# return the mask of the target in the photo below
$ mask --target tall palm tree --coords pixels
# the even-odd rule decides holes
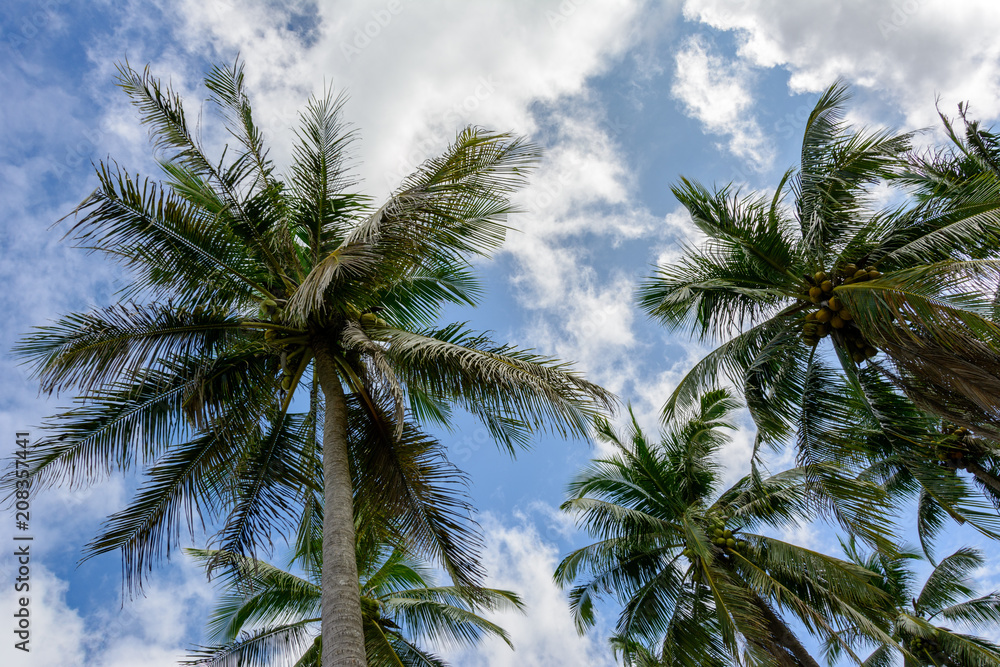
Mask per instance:
[[[17,347],[47,392],[73,390],[81,404],[51,420],[52,433],[36,450],[33,471],[36,480],[88,482],[112,470],[145,466],[148,478],[131,506],[111,518],[104,533],[89,546],[92,554],[121,548],[126,582],[135,583],[155,558],[175,547],[182,523],[192,528],[202,512],[222,521],[215,539],[222,552],[244,554],[296,524],[315,502],[310,496],[321,482],[324,495],[322,632],[324,666],[365,664],[352,505],[355,497],[379,506],[414,552],[435,559],[458,585],[476,586],[483,575],[477,559],[478,538],[465,502],[454,498],[441,448],[407,424],[428,421],[446,424],[453,407],[470,411],[512,452],[540,428],[582,435],[593,413],[610,405],[610,394],[573,373],[565,364],[498,343],[459,324],[434,326],[443,304],[475,304],[481,291],[469,262],[501,245],[512,192],[521,187],[539,152],[522,138],[467,128],[444,153],[420,166],[378,207],[357,191],[348,169],[352,135],[340,119],[341,99],[328,95],[310,101],[302,115],[291,167],[279,178],[253,116],[240,63],[213,68],[205,82],[238,147],[212,160],[186,119],[180,97],[149,74],[120,66],[119,83],[149,127],[165,179],[162,183],[130,174],[113,162],[97,166],[98,188],[81,204],[69,237],[124,264],[133,278],[117,305],[64,317],[30,334]]]
[[[904,552],[892,557],[877,553],[864,554],[853,541],[844,544],[845,552],[851,561],[881,575],[880,587],[888,594],[891,607],[891,624],[889,630],[897,645],[879,645],[866,659],[865,666],[880,667],[893,665],[894,655],[902,655],[905,667],[997,667],[1000,663],[1000,646],[984,638],[960,632],[941,624],[960,624],[973,629],[995,631],[1000,625],[1000,591],[977,597],[972,575],[986,563],[981,552],[972,548],[961,548],[938,563],[918,590],[916,576],[907,563],[920,559],[918,555]],[[849,631],[843,634],[859,649],[867,643],[863,635],[857,635]],[[828,656],[832,663],[840,654],[840,643],[827,644]]]
[[[995,295],[1000,274],[1000,181],[978,184],[951,198],[925,196],[898,210],[875,207],[875,188],[891,179],[912,180],[913,165],[906,161],[911,135],[851,130],[842,120],[848,92],[838,83],[821,96],[806,125],[799,170],[787,172],[772,196],[742,195],[728,186],[711,191],[686,179],[672,189],[707,239],[642,284],[637,294],[642,309],[672,329],[692,327],[701,340],[724,340],[683,378],[663,409],[666,419],[724,374],[742,388],[762,443],[777,444],[797,430],[802,464],[810,462],[802,444],[817,422],[845,423],[840,386],[847,381],[864,415],[897,457],[906,458],[921,488],[945,498],[937,458],[917,454],[930,452],[942,435],[936,428],[914,436],[912,424],[879,406],[888,383],[903,390],[912,404],[976,435],[1000,440],[1000,329],[995,320]],[[960,520],[973,520],[985,532],[995,533],[997,526],[968,508],[979,501],[959,493],[950,495],[948,511]],[[983,482],[990,477],[982,466],[972,471]]]
[[[367,665],[371,667],[446,667],[446,663],[416,643],[420,638],[437,644],[470,645],[487,636],[498,636],[511,645],[505,630],[478,614],[483,611],[523,609],[520,599],[509,591],[482,588],[468,589],[457,586],[434,587],[427,566],[401,549],[359,540],[357,556]],[[223,591],[209,622],[210,636],[217,644],[198,648],[185,664],[206,667],[223,667],[236,664],[246,667],[293,663],[297,667],[321,667],[322,643],[319,631],[321,599],[321,560],[310,556],[320,551],[322,536],[316,535],[311,550],[296,555],[292,564],[303,568],[304,578],[263,561],[231,553],[191,549],[185,550],[207,567],[221,562]]]
[[[763,440],[776,441],[787,435],[798,410],[810,359],[826,350],[820,342],[828,339],[843,371],[852,377],[864,363],[875,365],[922,407],[971,430],[1000,436],[1000,327],[994,320],[994,297],[1000,269],[1000,184],[965,192],[960,202],[931,197],[899,209],[878,209],[874,189],[906,172],[911,135],[853,130],[842,121],[848,91],[837,83],[821,97],[806,123],[799,170],[787,172],[772,196],[742,195],[730,186],[711,190],[685,179],[671,189],[708,240],[642,283],[638,292],[640,307],[672,329],[693,326],[700,339],[726,341],[687,374],[666,405],[667,414],[713,384],[719,372],[727,372],[743,389]],[[783,200],[790,192],[794,201],[786,207]]]
[[[578,627],[583,630],[594,624],[594,600],[610,594],[624,606],[617,620],[615,646],[638,665],[658,658],[666,664],[716,665],[728,660],[744,664],[819,667],[787,623],[795,617],[814,633],[836,639],[838,629],[849,623],[889,642],[877,623],[863,613],[865,607],[877,605],[884,594],[873,585],[871,573],[854,564],[759,533],[759,528],[790,526],[824,511],[816,501],[812,471],[797,468],[766,477],[753,473],[726,490],[719,489],[718,450],[729,440],[724,430],[734,428],[728,417],[736,404],[724,389],[704,393],[690,418],[670,426],[659,445],[648,440],[634,420],[626,437],[619,436],[606,421],[598,421],[598,438],[613,447],[614,454],[595,461],[570,484],[570,498],[562,505],[599,541],[571,553],[559,565],[555,579],[565,586],[581,580],[569,594]],[[859,517],[871,497],[860,495],[854,499]]]

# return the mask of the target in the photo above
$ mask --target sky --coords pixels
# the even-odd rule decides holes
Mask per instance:
[[[936,105],[951,116],[962,101],[988,126],[1000,118],[1000,10],[994,0],[662,0],[478,0],[464,3],[423,0],[162,0],[9,0],[0,5],[0,129],[0,313],[0,371],[0,454],[13,452],[15,431],[31,431],[73,397],[39,396],[37,385],[8,352],[20,335],[60,314],[108,305],[129,278],[105,260],[60,241],[66,223],[52,227],[96,187],[92,163],[110,157],[132,171],[155,174],[146,132],[114,83],[117,62],[149,67],[184,96],[190,118],[201,116],[207,145],[220,149],[219,120],[205,104],[201,79],[212,64],[244,59],[255,111],[278,165],[287,166],[298,110],[327,88],[348,95],[344,117],[356,128],[355,167],[367,193],[381,199],[418,164],[439,152],[469,124],[526,135],[544,148],[544,157],[517,202],[522,208],[501,252],[477,264],[488,290],[478,310],[449,310],[446,318],[493,332],[494,338],[562,358],[633,405],[642,424],[655,432],[657,412],[677,381],[708,348],[682,334],[666,332],[636,309],[631,296],[638,282],[699,237],[668,188],[682,176],[703,182],[771,192],[785,169],[795,166],[804,123],[820,93],[840,78],[854,91],[847,118],[857,124],[917,131],[920,144],[943,143]],[[170,666],[198,641],[213,598],[200,570],[177,554],[153,571],[145,597],[122,600],[118,556],[111,554],[78,564],[81,551],[106,516],[125,505],[137,480],[114,477],[92,488],[55,488],[32,500],[32,653],[15,651],[11,637],[14,517],[0,516],[0,662],[6,665]],[[444,650],[454,665],[505,666],[613,665],[605,638],[615,610],[607,609],[594,633],[579,637],[551,575],[560,557],[587,540],[558,509],[567,483],[599,450],[591,443],[542,437],[513,461],[469,421],[442,435],[454,463],[470,474],[472,495],[488,540],[484,560],[493,585],[521,592],[528,614],[501,618],[517,649],[491,641],[470,652]],[[728,484],[746,473],[753,435],[746,416],[724,456]],[[823,526],[805,525],[788,536],[807,546],[836,553],[835,534]],[[985,590],[1000,589],[1000,561],[992,557],[979,576]],[[941,548],[982,541],[967,530],[948,533]],[[786,451],[771,458],[776,470],[792,460]]]

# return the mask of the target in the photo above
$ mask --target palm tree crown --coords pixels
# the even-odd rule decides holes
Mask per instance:
[[[772,197],[742,195],[728,186],[712,191],[684,179],[673,191],[708,239],[640,285],[639,305],[672,329],[693,326],[699,337],[724,341],[683,378],[665,406],[665,417],[694,400],[723,373],[742,389],[762,443],[778,444],[796,431],[801,463],[815,462],[824,427],[866,422],[883,447],[871,455],[878,462],[886,452],[918,489],[925,489],[954,517],[975,522],[982,531],[995,535],[996,523],[979,511],[982,503],[945,476],[934,453],[950,429],[961,428],[981,439],[1000,440],[1000,329],[995,322],[995,295],[1000,266],[1000,183],[995,176],[963,181],[944,197],[927,195],[932,179],[925,168],[925,195],[896,210],[876,207],[875,188],[888,181],[914,184],[921,169],[909,157],[911,135],[853,130],[842,121],[847,94],[843,85],[834,85],[821,97],[806,124],[799,170],[787,172]],[[965,467],[987,486],[994,482],[995,448],[970,448],[964,450]],[[902,414],[886,408],[901,388],[912,408],[938,416],[938,421],[921,416],[922,434]],[[827,445],[824,461],[841,460],[848,455]],[[842,406],[850,399],[852,413]]]
[[[469,645],[486,636],[497,636],[511,643],[503,629],[479,615],[481,611],[523,609],[520,599],[509,591],[479,588],[469,590],[454,586],[435,587],[425,565],[401,549],[359,540],[357,557],[359,565],[361,600],[367,664],[371,667],[447,667],[443,660],[417,645],[416,639],[424,639],[440,645]],[[232,664],[253,667],[287,662],[300,667],[320,667],[323,642],[318,632],[321,608],[321,562],[311,556],[321,551],[321,536],[315,535],[310,549],[294,558],[292,564],[303,568],[305,579],[262,561],[235,554],[191,549],[186,551],[207,566],[221,562],[223,593],[209,623],[210,634],[219,644],[199,648],[185,664],[204,667],[221,667]]]
[[[752,474],[719,493],[718,449],[729,440],[723,430],[734,428],[728,417],[735,404],[725,390],[704,393],[691,417],[669,428],[660,444],[651,443],[634,421],[626,437],[619,436],[605,420],[598,423],[598,436],[615,449],[612,455],[594,461],[570,486],[570,498],[564,505],[598,541],[567,556],[556,571],[556,580],[567,586],[582,578],[569,595],[580,629],[594,624],[594,600],[608,593],[624,606],[617,620],[615,646],[634,664],[716,665],[720,664],[817,665],[784,620],[787,613],[821,636],[836,637],[836,629],[848,623],[861,625],[872,637],[889,638],[862,610],[883,595],[872,583],[873,575],[859,566],[770,537],[758,530],[763,527],[792,525],[818,511],[811,474],[800,467],[768,477]]]
[[[996,592],[977,597],[971,576],[986,563],[981,552],[971,548],[962,548],[938,562],[922,586],[918,587],[916,577],[908,563],[921,559],[917,554],[904,552],[892,557],[877,553],[863,554],[852,541],[844,545],[847,556],[854,562],[882,576],[880,587],[888,594],[891,623],[889,629],[898,646],[879,645],[864,663],[873,667],[893,664],[893,653],[902,653],[906,667],[928,666],[957,667],[995,667],[1000,664],[1000,647],[988,640],[944,626],[958,624],[974,630],[994,630],[1000,626],[1000,593]],[[834,661],[840,653],[840,645],[827,644],[829,658]],[[853,644],[859,648],[866,643],[864,637],[848,632]]]
[[[833,348],[847,373],[883,352],[887,373],[914,396],[928,399],[923,406],[970,427],[995,428],[996,398],[979,395],[993,389],[990,363],[997,359],[992,297],[998,266],[995,260],[999,226],[997,191],[980,188],[976,202],[968,191],[958,204],[937,199],[899,210],[878,210],[874,205],[873,187],[907,172],[906,156],[912,135],[853,131],[842,122],[847,89],[836,84],[821,97],[807,122],[799,171],[786,173],[773,197],[742,196],[728,187],[712,192],[686,179],[672,190],[709,240],[700,248],[690,248],[676,264],[662,268],[638,290],[641,306],[671,328],[695,323],[699,336],[730,340],[691,372],[672,397],[668,407],[696,396],[719,370],[731,371],[745,389],[755,419],[767,438],[781,436],[796,410],[806,363],[820,340],[831,336]],[[931,385],[948,392],[962,405],[931,405]],[[790,209],[783,205],[786,189],[795,197]],[[970,364],[979,364],[981,376],[973,374]]]

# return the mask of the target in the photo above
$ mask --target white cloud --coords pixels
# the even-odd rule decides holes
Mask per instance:
[[[684,47],[675,54],[675,75],[672,92],[684,105],[687,114],[703,123],[707,132],[728,137],[728,150],[758,170],[766,170],[773,160],[774,152],[753,114],[754,101],[750,88],[752,75],[741,63],[728,63],[720,56],[714,54],[704,40],[696,36],[688,39]]]
[[[445,658],[452,664],[474,667],[609,667],[615,664],[599,627],[583,637],[576,632],[569,610],[565,593],[553,582],[553,574],[561,556],[554,544],[542,539],[533,524],[526,522],[511,526],[488,514],[481,521],[488,538],[483,563],[490,575],[490,587],[512,590],[521,594],[527,608],[526,615],[512,613],[492,618],[507,630],[515,647],[513,652],[501,640],[487,640],[474,649],[449,653]]]
[[[959,101],[970,100],[980,112],[996,119],[1000,92],[995,84],[1000,73],[1000,45],[994,37],[1000,27],[1000,7],[991,0],[970,0],[959,4],[942,0],[900,0],[889,3],[876,3],[863,0],[806,0],[790,3],[779,0],[747,0],[738,4],[721,0],[686,0],[683,14],[719,30],[734,31],[740,44],[739,54],[744,61],[759,67],[785,67],[790,73],[789,87],[795,92],[817,92],[829,86],[838,77],[875,93],[890,111],[901,107],[908,128],[938,125],[933,104],[937,94],[941,96],[943,109],[950,112]]]
[[[185,563],[164,574],[146,590],[146,596],[118,605],[93,608],[82,613],[67,603],[68,582],[57,577],[37,559],[31,562],[29,601],[30,634],[27,653],[17,649],[9,638],[0,647],[0,661],[7,665],[30,665],[34,667],[60,667],[71,664],[77,667],[123,667],[140,664],[151,667],[174,667],[187,653],[187,638],[207,621],[210,592],[204,581],[204,574],[191,563]],[[10,620],[19,609],[18,599],[12,594],[4,596],[3,617]],[[11,581],[12,577],[4,576],[4,581]],[[4,566],[11,567],[6,557]]]

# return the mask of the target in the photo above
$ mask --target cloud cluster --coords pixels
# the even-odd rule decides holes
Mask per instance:
[[[751,91],[753,74],[744,63],[729,62],[713,51],[703,38],[692,35],[675,55],[675,68],[672,92],[683,104],[688,115],[698,120],[704,125],[707,132],[728,137],[727,147],[732,154],[742,159],[755,170],[766,171],[773,161],[774,151],[769,138],[765,136],[754,115],[755,100]]]
[[[615,664],[599,631],[583,636],[577,634],[566,600],[566,594],[553,582],[553,574],[560,557],[557,546],[540,535],[534,523],[523,519],[513,525],[487,513],[482,522],[487,538],[483,564],[490,573],[490,586],[519,592],[527,608],[526,616],[514,612],[490,617],[507,630],[515,648],[514,652],[501,640],[491,639],[472,650],[451,652],[446,657],[450,664],[475,667],[609,667]]]
[[[900,108],[905,126],[913,128],[935,125],[934,97],[940,96],[945,109],[949,111],[960,101],[969,100],[988,117],[996,119],[1000,96],[996,83],[1000,72],[1000,45],[994,37],[1000,27],[1000,14],[991,0],[970,0],[959,4],[942,0],[896,0],[889,2],[806,0],[790,3],[779,0],[741,0],[738,4],[724,0],[686,0],[683,9],[685,17],[721,31],[732,31],[738,41],[741,60],[760,68],[783,67],[789,71],[789,89],[794,92],[818,92],[839,78],[878,94],[889,110]]]

